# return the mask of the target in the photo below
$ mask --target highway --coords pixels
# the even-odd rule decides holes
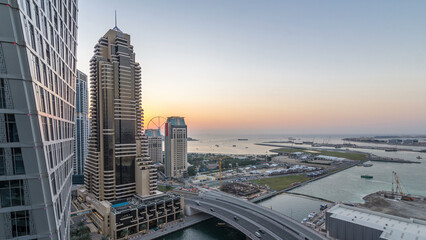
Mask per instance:
[[[233,226],[245,234],[251,239],[280,239],[291,240],[295,239],[312,240],[327,239],[313,230],[279,213],[259,205],[216,191],[208,191],[195,196],[185,196],[185,205],[189,206],[194,209],[207,213],[220,219]]]

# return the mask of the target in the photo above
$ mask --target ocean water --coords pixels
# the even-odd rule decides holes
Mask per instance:
[[[300,221],[305,218],[310,214],[308,213],[316,212],[316,213],[320,212],[320,204],[328,204],[325,202],[302,196],[298,196],[284,193],[263,201],[257,204],[270,208],[296,220]]]
[[[397,163],[375,162],[370,162],[374,165],[371,167],[353,167],[293,190],[292,192],[301,193],[323,198],[333,201],[356,202],[363,202],[362,198],[366,195],[377,191],[384,190],[391,191],[393,179],[392,171],[397,172],[400,181],[406,193],[416,194],[426,196],[426,153],[402,152],[387,152],[376,150],[363,150],[361,151],[373,153],[380,156],[392,157],[422,162],[419,164]],[[369,180],[360,178],[364,174],[373,176],[373,179]],[[417,156],[422,156],[420,160],[416,159]]]
[[[164,237],[157,239],[172,240],[178,239],[191,240],[227,240],[225,239],[234,240],[244,240],[246,239],[245,235],[237,230],[232,228],[228,226],[220,226],[216,225],[221,222],[219,219],[213,218],[190,227],[183,230],[172,233]]]
[[[381,190],[391,190],[392,186],[392,171],[396,171],[406,192],[426,196],[426,153],[420,153],[403,151],[393,152],[386,152],[381,150],[351,149],[353,150],[360,151],[386,157],[400,158],[407,160],[420,161],[420,164],[408,164],[394,163],[372,162],[373,167],[353,167],[293,190],[292,192],[301,193],[334,201],[351,202],[363,202],[362,198],[366,195]],[[288,136],[193,136],[200,141],[194,141],[188,142],[188,152],[207,153],[244,154],[248,155],[259,154],[273,154],[268,151],[277,147],[259,146],[253,144],[271,141],[288,141]],[[299,221],[306,217],[310,212],[319,211],[319,206],[324,202],[313,199],[289,194],[281,194],[261,202],[260,204],[273,209]],[[208,222],[204,222],[203,225],[197,225],[170,235],[165,239],[240,239],[231,234],[237,234],[238,230],[227,229],[229,235],[220,235],[215,224]],[[318,143],[343,143],[343,138],[352,136],[293,136],[298,141],[314,141]],[[274,143],[278,145],[302,147],[310,147],[310,145],[298,145]],[[372,175],[374,179],[368,180],[359,177],[365,174]],[[238,138],[247,138],[247,141],[238,141]],[[355,143],[358,145],[372,145],[364,143]],[[421,160],[416,159],[417,156],[422,156]],[[203,228],[210,229],[204,232]],[[400,150],[404,147],[398,147]]]
[[[374,154],[380,156],[398,158],[407,160],[420,161],[422,164],[409,164],[395,163],[373,162],[373,167],[354,167],[296,189],[295,188],[294,192],[306,194],[334,201],[362,202],[362,197],[370,193],[381,190],[391,190],[392,184],[392,171],[396,171],[402,184],[406,191],[413,194],[426,195],[426,153],[410,152],[406,151],[390,152],[386,152],[382,150],[362,149],[351,149],[352,150]],[[268,151],[277,147],[261,146],[254,144],[271,141],[288,141],[288,136],[198,136],[199,141],[194,141],[188,142],[188,152],[207,153],[244,154],[252,155],[255,154],[274,154]],[[299,142],[306,141],[314,141],[318,143],[343,143],[343,138],[352,136],[320,136],[291,136]],[[273,143],[277,145],[303,147],[310,147],[310,145],[298,145],[278,143]],[[370,180],[361,179],[360,176],[365,174],[372,175],[374,178]],[[247,141],[238,141],[238,138],[247,138]],[[358,145],[372,145],[364,143],[355,143]],[[408,148],[423,149],[422,147],[405,147]],[[417,156],[422,156],[420,160],[416,159]],[[321,149],[333,149],[322,147]],[[402,150],[404,147],[397,147]]]

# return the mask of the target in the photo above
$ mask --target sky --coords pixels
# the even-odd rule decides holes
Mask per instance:
[[[184,116],[190,135],[209,134],[426,134],[426,1],[366,0],[355,1],[309,0],[288,1],[260,0],[167,0],[148,1],[144,0],[92,0],[79,2],[78,57],[78,68],[87,74],[95,43],[109,30],[114,27],[114,11],[117,11],[118,27],[124,32],[130,34],[137,60],[142,65],[143,106],[146,124],[154,116]]]

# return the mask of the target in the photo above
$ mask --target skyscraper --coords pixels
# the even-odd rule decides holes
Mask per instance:
[[[19,237],[23,239],[69,239],[72,162],[73,157],[76,67],[77,7],[77,0],[63,1],[0,0],[0,200],[0,239],[11,239]]]
[[[89,151],[85,166],[85,185],[87,190],[99,200],[111,201],[131,196],[136,193],[142,197],[156,192],[156,171],[148,155],[147,140],[142,131],[142,121],[143,113],[141,99],[141,67],[135,60],[135,54],[130,43],[130,35],[124,33],[116,27],[107,32],[98,42],[95,46],[94,55],[90,62],[90,68],[91,134],[89,140]]]
[[[148,152],[150,157],[153,162],[163,163],[163,142],[163,138],[159,129],[147,129],[145,132],[148,139]]]
[[[184,118],[180,117],[169,117],[165,126],[165,172],[166,176],[171,177],[182,177],[187,170],[187,127],[185,123]]]
[[[75,126],[74,130],[75,134],[74,154],[73,165],[73,183],[83,184],[84,162],[87,157],[88,151],[88,143],[87,145],[88,137],[88,96],[87,79],[87,75],[77,69],[76,95],[76,105]]]
[[[155,229],[162,224],[174,221],[183,216],[183,199],[178,194],[157,192],[157,172],[148,154],[148,141],[146,136],[143,132],[143,112],[141,100],[141,67],[135,60],[135,54],[130,43],[130,35],[124,33],[115,26],[101,38],[95,46],[94,55],[90,62],[90,121],[89,152],[85,163],[84,182],[86,187],[77,189],[77,202],[81,208],[91,212],[87,216],[92,220],[98,231],[115,239],[121,239],[127,235],[139,234],[148,230]]]

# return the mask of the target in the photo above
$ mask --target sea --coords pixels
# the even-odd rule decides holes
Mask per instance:
[[[426,149],[421,147],[399,147],[397,152],[386,152],[382,150],[362,149],[349,149],[362,152],[371,153],[379,156],[397,158],[422,162],[420,164],[372,162],[373,167],[353,167],[292,190],[291,192],[304,194],[336,202],[363,203],[362,197],[377,191],[392,189],[392,171],[396,171],[405,192],[413,194],[426,196],[426,153],[403,151],[404,148],[417,149]],[[343,137],[358,137],[351,135],[311,135],[275,136],[268,135],[234,136],[216,136],[207,135],[203,136],[192,136],[199,141],[188,141],[188,153],[218,153],[240,155],[274,155],[269,151],[277,147],[255,145],[255,143],[262,143],[274,141],[287,141],[293,137],[297,142],[310,141],[318,143],[344,143]],[[293,195],[284,193],[263,201],[259,204],[280,212],[296,220],[300,221],[313,211],[319,212],[319,206],[325,202],[312,198]],[[205,239],[209,240],[218,239],[246,239],[236,230],[216,225],[221,220],[213,219],[171,234],[161,239]],[[360,178],[364,174],[373,176],[373,179],[369,180]],[[274,144],[291,147],[292,143],[274,143]],[[374,144],[369,143],[354,143],[358,145],[370,146]],[[303,144],[296,147],[311,147]],[[394,146],[375,144],[379,146],[394,147]],[[318,148],[332,150],[331,148]],[[423,159],[417,159],[418,155]]]

